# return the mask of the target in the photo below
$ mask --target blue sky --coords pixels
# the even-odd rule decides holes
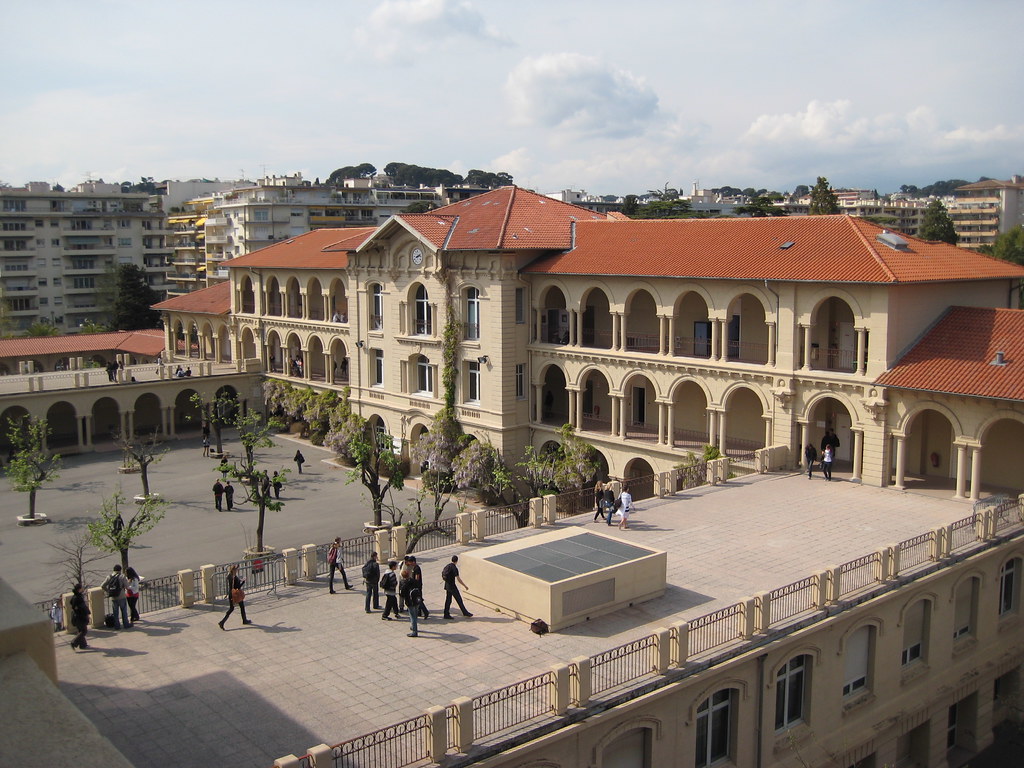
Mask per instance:
[[[338,166],[397,161],[464,172],[472,168],[510,172],[518,183],[545,193],[569,187],[599,194],[625,194],[665,186],[751,186],[787,190],[825,174],[834,185],[894,191],[902,183],[922,185],[945,178],[998,177],[1024,172],[1024,57],[1020,56],[1024,3],[995,1],[732,2],[564,0],[427,0],[176,3],[58,0],[48,3],[5,3],[4,94],[0,104],[0,180],[17,186],[34,179],[72,185],[87,178],[232,178],[296,172],[323,179]]]

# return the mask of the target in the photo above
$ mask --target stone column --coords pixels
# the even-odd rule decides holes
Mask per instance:
[[[304,348],[300,348],[299,350],[302,362],[302,379],[309,381],[311,377],[310,355],[308,349]]]
[[[808,463],[804,453],[809,440],[809,423],[805,422],[800,422],[800,450],[799,465],[805,469],[808,467]]]
[[[675,315],[668,316],[668,354],[671,356],[676,354],[675,349]]]
[[[863,455],[864,433],[862,429],[857,429],[853,431],[854,440],[853,453],[853,470],[851,480],[858,482],[862,480],[863,466]]]
[[[119,427],[121,434],[127,436],[128,434],[128,411],[119,411]]]
[[[175,438],[176,434],[175,411],[175,406],[168,406],[167,410],[168,412],[169,435]]]
[[[622,315],[618,313],[611,313],[612,325],[612,329],[611,348],[614,352],[620,350],[621,327],[622,319]]]
[[[674,446],[674,422],[675,418],[674,411],[674,403],[667,403],[667,431],[666,438],[667,444],[670,448]]]
[[[583,410],[583,399],[579,390],[576,390],[571,393],[575,396],[575,425],[576,429],[582,428]]]
[[[534,421],[541,424],[543,416],[542,407],[543,407],[542,400],[542,385],[533,384],[534,394],[534,406],[535,416]]]
[[[574,308],[569,311],[569,345],[574,346],[578,346],[578,316],[579,314]]]
[[[808,324],[801,324],[800,327],[803,333],[803,361],[802,370],[810,370],[811,366],[811,326]]]
[[[541,327],[542,310],[536,308],[534,318],[534,339],[539,342],[542,338],[541,333]]]
[[[764,415],[763,418],[765,425],[765,448],[770,447],[773,443],[773,418],[769,415]]]
[[[712,445],[717,444],[718,424],[717,412],[709,408],[707,411],[708,423],[708,443]]]
[[[717,361],[721,361],[722,357],[721,351],[722,347],[721,338],[721,325],[719,319],[711,319],[711,359]]]
[[[567,416],[568,422],[574,429],[579,429],[579,420],[577,420],[577,410],[578,392],[567,388],[568,396],[568,412]]]
[[[79,449],[83,449],[87,444],[86,440],[87,430],[87,416],[79,417],[78,423],[78,427],[76,436],[77,440],[77,445]]]
[[[222,362],[222,354],[220,336],[215,334],[212,338],[213,342],[213,361],[218,363]]]
[[[127,430],[125,434],[126,438],[131,438],[135,433],[134,410],[130,410],[126,412],[127,416]]]
[[[665,438],[667,423],[666,404],[663,402],[658,402],[658,438],[657,442],[659,445],[663,445],[667,442]]]
[[[659,354],[664,356],[667,352],[666,338],[668,334],[668,318],[665,316],[659,316]]]
[[[895,435],[894,438],[896,442],[896,457],[895,480],[894,487],[899,490],[904,490],[906,456],[905,455],[905,437],[901,435]]]
[[[334,362],[332,352],[324,351],[323,355],[324,359],[325,383],[330,384],[335,384],[334,375]]]
[[[619,433],[624,439],[627,435],[628,420],[627,420],[629,410],[626,401],[625,396],[622,396],[620,403],[619,411],[620,421],[620,431]]]
[[[981,446],[971,446],[971,479],[970,498],[973,502],[980,498],[981,486]]]
[[[866,367],[865,362],[865,357],[867,337],[867,329],[862,327],[855,329],[857,334],[856,341],[856,375],[864,375]]]
[[[725,410],[718,412],[719,450],[724,457],[726,453],[727,437],[726,435],[727,431],[727,415]]]
[[[610,434],[613,436],[618,436],[619,418],[619,414],[622,404],[622,399],[620,396],[610,395],[611,407],[610,422]]]
[[[767,366],[774,367],[776,364],[776,322],[767,322],[768,335]]]
[[[965,498],[965,494],[967,479],[967,446],[962,444],[956,444],[957,455],[956,464],[956,488],[954,496],[955,499],[961,499]]]

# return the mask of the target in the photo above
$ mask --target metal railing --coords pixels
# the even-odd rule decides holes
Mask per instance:
[[[420,532],[424,532],[415,545],[420,551],[444,547],[456,543],[458,539],[456,527],[457,517],[440,518],[435,522],[427,522],[409,526],[407,534],[409,542]]]
[[[932,551],[934,536],[932,532],[927,532],[903,541],[896,545],[898,553],[900,569],[917,566],[932,559]]]
[[[694,464],[677,468],[675,488],[676,492],[692,489],[706,484],[707,480],[707,463],[703,461]]]
[[[391,768],[401,768],[430,760],[427,749],[429,728],[429,718],[425,715],[421,715],[341,743],[332,747],[332,755],[335,768],[376,768],[380,766]]]
[[[597,694],[631,682],[646,675],[656,672],[655,654],[657,649],[657,636],[649,635],[600,653],[591,657],[592,693]]]
[[[472,700],[474,735],[478,740],[522,725],[524,722],[552,711],[551,690],[554,676],[554,672],[547,672],[476,697]]]
[[[348,568],[359,567],[369,559],[370,555],[375,549],[376,540],[374,534],[370,534],[343,540],[339,544],[339,561]],[[316,545],[316,572],[318,576],[328,574],[330,569],[327,559],[327,555],[330,548],[330,543]]]
[[[161,610],[181,605],[180,588],[180,579],[176,574],[152,579],[143,579],[140,584],[140,594],[136,610],[141,614]]]
[[[879,563],[879,557],[877,552],[868,554],[839,566],[839,581],[837,589],[838,596],[845,596],[864,589],[878,581],[877,571]]]
[[[483,510],[483,536],[489,536],[514,531],[520,528],[519,519],[528,520],[529,501],[524,501],[498,508]]]
[[[648,475],[643,477],[631,478],[625,482],[634,501],[638,501],[654,497],[656,495],[655,488],[656,475]]]
[[[949,547],[952,550],[956,550],[975,540],[976,536],[976,527],[977,515],[972,514],[970,517],[962,519],[953,523],[949,527],[950,536]]]
[[[740,604],[735,604],[697,618],[690,622],[690,655],[696,655],[735,641],[742,637],[742,623],[744,616],[744,606]]]
[[[743,468],[753,472],[757,470],[756,451],[746,451],[729,455],[730,464],[730,468],[735,467]]]
[[[594,488],[586,488],[555,495],[555,502],[556,518],[573,516],[592,511],[594,507]]]
[[[244,590],[247,594],[271,591],[286,583],[286,566],[284,556],[279,553],[275,553],[251,560],[245,560],[217,565],[214,572],[214,582],[215,596],[205,595],[207,600],[227,594],[227,575],[231,565],[237,565],[240,576],[245,579]]]
[[[817,604],[817,597],[819,589],[819,582],[818,575],[813,575],[768,592],[770,609],[770,615],[766,619],[765,623],[769,625],[776,622],[782,622],[804,612],[822,607]]]
[[[656,354],[660,352],[660,346],[661,340],[659,334],[655,333],[635,333],[627,332],[625,335],[625,347],[627,351]]]

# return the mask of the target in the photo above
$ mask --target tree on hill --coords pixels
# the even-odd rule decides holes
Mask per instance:
[[[503,172],[494,173],[476,169],[472,169],[466,174],[465,181],[466,185],[492,188],[513,185],[513,178],[510,174]]]
[[[117,264],[104,278],[99,293],[100,304],[107,313],[110,330],[139,330],[160,327],[160,313],[151,307],[162,299],[161,295],[148,284],[146,272],[136,264]]]
[[[631,218],[638,219],[664,219],[687,218],[693,215],[691,203],[687,200],[675,199],[673,200],[655,200],[638,207]]]
[[[425,213],[437,208],[438,204],[432,201],[426,200],[421,200],[411,203],[403,209],[403,212],[408,213]]]
[[[806,185],[802,184],[796,186],[793,191],[793,196],[798,197],[802,197],[808,195],[810,192],[810,187]]]
[[[826,177],[818,177],[816,183],[810,192],[811,199],[809,209],[810,215],[822,215],[839,213],[840,209],[837,198],[830,185]]]
[[[748,215],[752,217],[777,217],[789,215],[784,208],[774,205],[771,199],[766,196],[756,196],[749,204],[738,206],[735,210],[736,213],[742,215]]]
[[[621,211],[624,215],[631,217],[635,216],[639,207],[638,196],[633,194],[628,194],[623,199],[623,203]]]
[[[949,216],[946,207],[939,199],[930,202],[924,212],[921,225],[918,231],[918,237],[925,240],[945,242],[952,245],[956,245],[958,238],[953,222]]]
[[[354,166],[345,166],[337,169],[332,172],[327,179],[326,185],[340,186],[343,180],[348,179],[372,178],[377,172],[376,167],[369,163],[362,163]]]
[[[384,171],[393,181],[396,185],[418,187],[422,185],[433,187],[442,185],[453,186],[463,183],[463,177],[448,170],[421,167],[417,165],[395,162],[391,162],[384,167]]]

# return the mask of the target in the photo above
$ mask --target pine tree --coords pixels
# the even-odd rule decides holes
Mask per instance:
[[[918,232],[918,237],[925,240],[945,242],[952,245],[956,245],[958,237],[951,219],[944,204],[937,199],[929,203],[922,217],[922,223]]]
[[[147,283],[145,270],[135,264],[120,264],[116,269],[114,276],[113,293],[110,310],[110,329],[115,330],[138,330],[158,327],[160,323],[160,313],[152,309],[152,305],[162,300],[160,294]]]
[[[810,215],[819,215],[840,213],[840,209],[837,198],[825,177],[818,177],[816,183],[809,193],[811,197],[809,211]]]

